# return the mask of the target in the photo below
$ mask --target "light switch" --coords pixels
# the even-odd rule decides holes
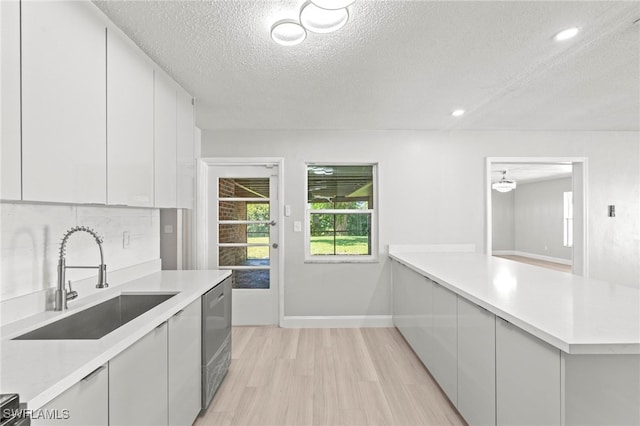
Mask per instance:
[[[285,205],[285,216],[287,217],[291,216],[291,206],[289,205]]]
[[[294,224],[294,232],[301,232],[302,230],[302,226],[301,221],[295,221]]]
[[[128,248],[130,245],[130,232],[128,231],[124,231],[123,234],[123,248]]]
[[[171,225],[165,225],[164,228],[164,233],[167,234],[173,233],[173,226]]]

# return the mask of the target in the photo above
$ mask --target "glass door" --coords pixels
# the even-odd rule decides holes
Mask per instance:
[[[221,269],[228,269],[232,271],[233,295],[233,324],[240,325],[277,324],[277,262],[273,261],[277,253],[277,167],[255,166],[217,166],[214,178],[217,189],[216,206],[210,211],[216,224],[215,241],[215,266]]]

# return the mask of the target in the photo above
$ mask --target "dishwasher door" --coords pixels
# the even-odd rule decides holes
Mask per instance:
[[[227,372],[231,361],[231,276],[202,296],[202,369],[202,376],[203,380],[202,387],[202,408],[206,410]]]

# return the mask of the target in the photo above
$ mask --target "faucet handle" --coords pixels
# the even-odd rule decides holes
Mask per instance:
[[[73,291],[72,288],[71,284],[71,280],[68,281],[69,288],[69,292],[66,293],[66,300],[72,300],[78,297],[78,295],[77,291]]]

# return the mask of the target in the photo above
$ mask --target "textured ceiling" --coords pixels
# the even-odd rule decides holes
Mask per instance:
[[[351,19],[345,27],[333,34],[310,34],[302,44],[290,48],[277,45],[269,37],[270,26],[279,19],[296,18],[303,0],[109,1],[94,2],[150,56],[197,98],[197,125],[204,129],[418,129],[441,130],[638,130],[640,126],[640,24],[633,24],[640,16],[640,1],[427,1],[357,0],[350,8]],[[574,25],[583,29],[575,39],[559,43],[551,39],[558,31]],[[452,118],[449,113],[459,107],[468,111],[462,118]]]

